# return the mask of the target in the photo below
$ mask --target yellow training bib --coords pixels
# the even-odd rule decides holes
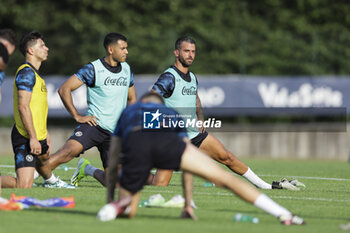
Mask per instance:
[[[28,64],[22,64],[18,69],[15,78],[21,69],[28,67],[31,68],[35,74],[35,84],[33,88],[32,93],[30,104],[30,108],[31,110],[34,127],[37,137],[38,141],[46,139],[47,135],[47,120],[48,110],[47,95],[47,91],[44,79],[40,77],[40,75]],[[14,112],[15,124],[17,129],[22,136],[29,138],[29,135],[22,122],[18,108],[18,90],[16,84],[16,77],[14,83],[14,93],[13,91],[14,99],[13,105],[14,107]]]

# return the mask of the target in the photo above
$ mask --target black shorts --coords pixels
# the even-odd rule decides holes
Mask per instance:
[[[122,171],[120,179],[120,185],[131,193],[135,193],[142,189],[146,182],[152,168],[156,168],[174,170],[179,170],[182,156],[187,144],[175,132],[147,131],[137,130],[139,131],[130,132],[126,139],[123,142],[122,149],[123,147],[121,161],[122,167]]]
[[[191,143],[198,148],[199,148],[202,143],[208,135],[208,132],[206,131],[202,133],[200,133],[195,137],[191,139]]]
[[[15,163],[15,169],[17,170],[18,168],[27,167],[36,167],[37,155],[34,155],[30,153],[31,149],[30,148],[30,140],[21,135],[18,131],[15,125],[12,130],[11,137],[12,145],[14,153]],[[41,145],[42,151],[41,155],[46,154],[48,150],[49,146],[47,144],[46,138],[45,140],[39,141]]]
[[[75,130],[72,135],[68,140],[74,139],[75,140],[79,142],[83,146],[83,150],[82,153],[83,153],[87,150],[95,146],[97,147],[99,152],[100,152],[100,157],[103,164],[103,167],[106,168],[108,164],[108,152],[110,144],[111,137],[111,133],[107,130],[104,129],[99,126],[91,126],[87,123],[83,123],[78,126]]]

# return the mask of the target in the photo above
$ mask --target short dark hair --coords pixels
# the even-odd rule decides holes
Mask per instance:
[[[16,36],[15,32],[11,29],[0,29],[0,38],[2,38],[10,42],[11,44],[16,45]]]
[[[1,43],[0,44],[0,58],[1,56],[5,64],[7,64],[9,59],[9,56],[7,48]]]
[[[158,99],[159,99],[159,100],[163,105],[164,103],[164,101],[161,95],[153,91],[148,91],[150,92],[147,92],[141,96],[140,101],[142,101],[148,98],[150,98],[154,97]]]
[[[175,43],[175,49],[178,50],[181,48],[181,44],[184,42],[188,42],[192,44],[196,44],[195,40],[192,37],[188,36],[182,36],[178,38]]]
[[[21,53],[25,56],[26,56],[27,50],[30,47],[34,45],[37,39],[43,39],[43,38],[42,34],[37,31],[32,31],[28,33],[24,35],[23,35],[20,41],[20,46],[19,48]]]
[[[104,46],[107,52],[108,50],[108,46],[111,44],[116,43],[120,40],[125,41],[126,43],[127,39],[124,35],[117,33],[113,33],[115,32],[111,33],[110,33],[105,36],[104,41]]]

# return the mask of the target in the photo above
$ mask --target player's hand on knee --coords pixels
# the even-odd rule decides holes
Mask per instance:
[[[92,115],[90,116],[77,116],[75,120],[79,123],[87,123],[91,126],[97,126],[98,124],[97,119],[98,121],[97,117],[96,117]]]

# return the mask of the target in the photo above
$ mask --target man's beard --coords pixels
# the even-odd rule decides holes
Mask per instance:
[[[179,55],[179,60],[182,65],[182,66],[187,68],[191,66],[192,64],[193,63],[190,64],[186,63],[186,61],[180,56]]]

